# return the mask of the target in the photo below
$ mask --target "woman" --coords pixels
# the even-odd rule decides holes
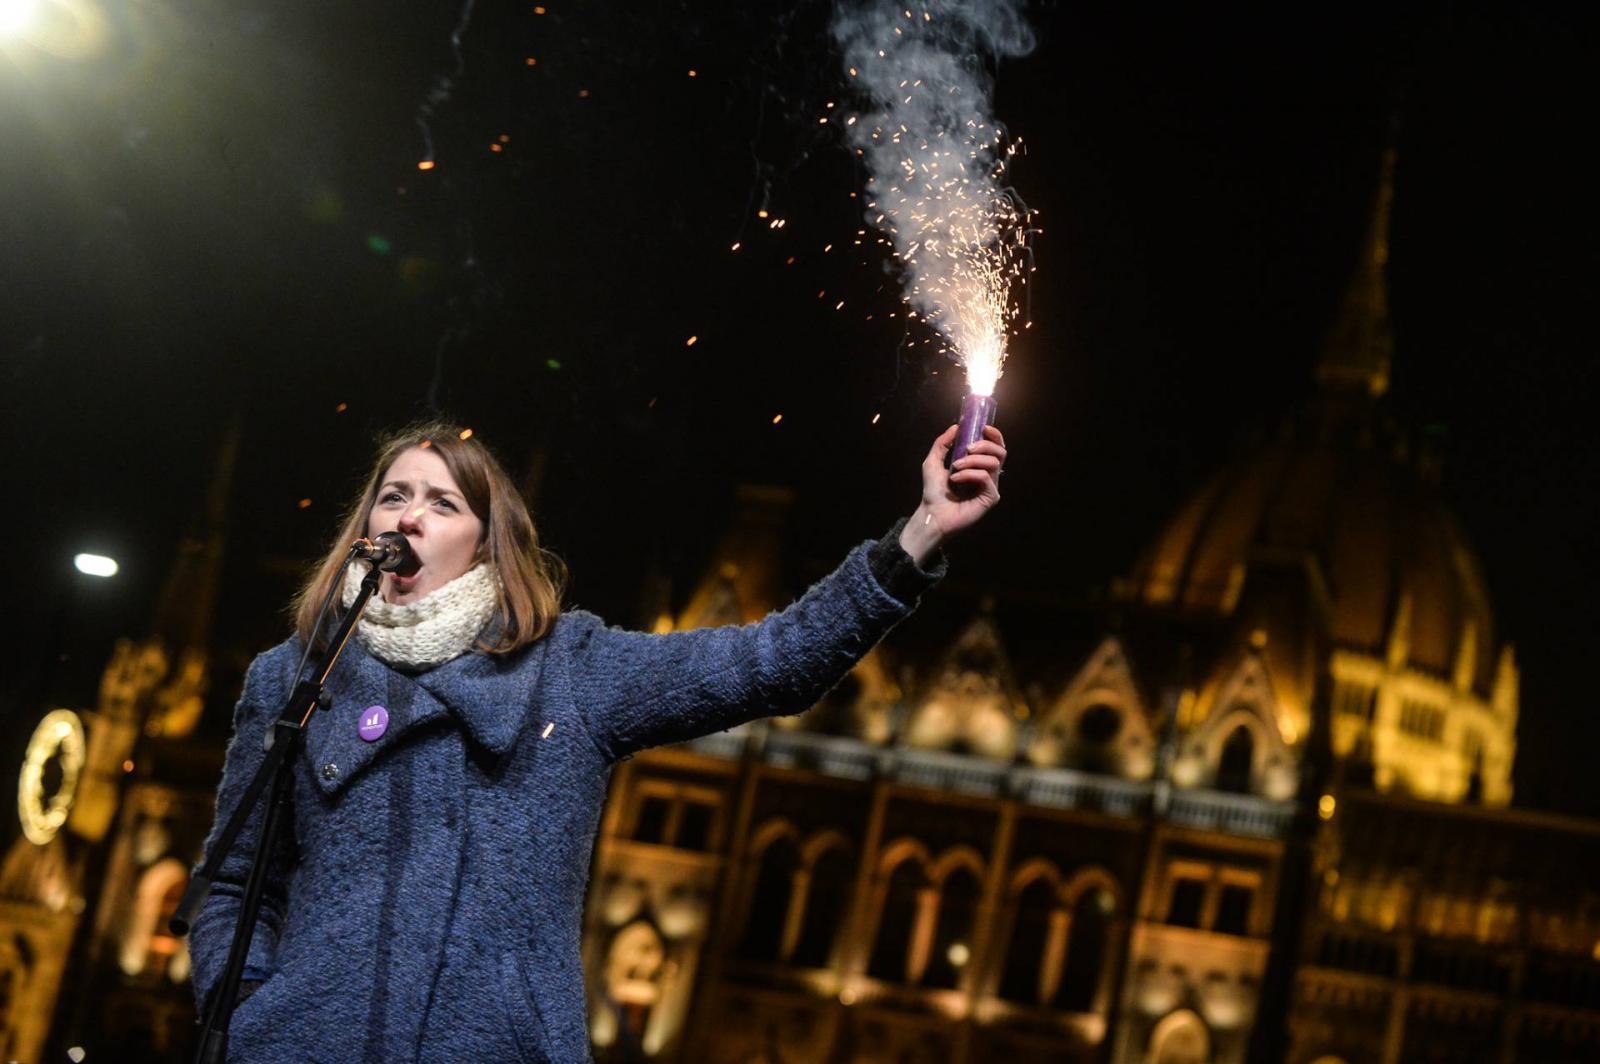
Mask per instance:
[[[229,1034],[230,1061],[581,1061],[589,1059],[579,935],[588,867],[612,763],[636,751],[724,729],[767,713],[795,713],[810,707],[904,616],[945,569],[939,547],[998,503],[1004,439],[993,427],[948,474],[942,462],[956,435],[954,425],[937,439],[922,465],[922,502],[881,540],[861,545],[794,604],[757,624],[659,635],[623,632],[582,611],[560,611],[560,577],[539,547],[533,522],[504,471],[481,444],[444,425],[427,425],[389,441],[325,561],[300,596],[296,635],[255,660],[246,676],[217,802],[219,826],[234,809],[261,756],[263,737],[295,681],[293,673],[352,540],[398,529],[421,564],[412,576],[386,575],[327,684],[332,709],[313,718],[293,777],[291,830],[281,832]],[[220,978],[257,828],[252,820],[224,863],[190,936],[194,981],[203,1008]],[[344,578],[343,599],[354,600],[360,562]]]

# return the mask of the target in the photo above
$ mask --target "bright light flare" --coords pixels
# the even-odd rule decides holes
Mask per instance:
[[[38,52],[61,59],[82,60],[101,54],[110,40],[110,23],[101,5],[90,0],[0,0],[0,49],[8,50],[13,43],[26,46],[27,51]]]
[[[0,35],[18,34],[27,29],[32,24],[40,6],[40,0],[0,0]]]
[[[116,560],[110,557],[91,553],[78,553],[74,559],[74,567],[83,574],[100,578],[109,578],[115,576],[119,570],[119,566]]]
[[[966,351],[961,359],[966,370],[969,391],[976,396],[992,396],[1001,373],[1001,365],[1005,356],[1004,335],[992,341],[987,338],[973,349]]]

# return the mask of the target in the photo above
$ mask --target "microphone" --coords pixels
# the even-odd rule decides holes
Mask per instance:
[[[370,539],[360,538],[351,546],[354,557],[369,561],[380,571],[393,572],[400,576],[410,576],[420,568],[420,563],[405,536],[397,531],[388,531]]]

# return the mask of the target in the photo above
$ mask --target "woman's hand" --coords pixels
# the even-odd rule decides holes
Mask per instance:
[[[1007,454],[1002,433],[994,426],[984,427],[984,439],[978,441],[947,471],[944,466],[945,457],[955,442],[958,426],[952,425],[936,439],[922,466],[923,489],[921,502],[901,533],[900,544],[921,568],[925,565],[944,540],[972,525],[1001,500],[998,485],[1002,468]]]

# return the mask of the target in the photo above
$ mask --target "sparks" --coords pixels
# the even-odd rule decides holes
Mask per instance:
[[[1032,44],[1030,32],[1013,38],[986,33],[991,27],[971,25],[948,30],[936,25],[926,10],[920,23],[911,9],[901,8],[907,26],[886,34],[882,19],[837,16],[833,28],[853,74],[862,71],[863,123],[845,122],[850,143],[869,165],[865,215],[902,267],[908,318],[919,318],[934,328],[939,347],[965,368],[970,392],[991,395],[1001,373],[1009,338],[1024,328],[1015,295],[1030,271],[1030,213],[1008,186],[1008,163],[1020,149],[989,116],[989,80],[967,63],[961,45],[968,30],[984,30],[998,56],[1024,54]],[[860,230],[854,243],[859,246],[868,235]],[[958,21],[975,17],[963,11]]]

